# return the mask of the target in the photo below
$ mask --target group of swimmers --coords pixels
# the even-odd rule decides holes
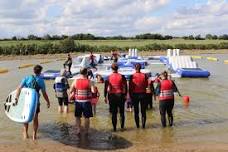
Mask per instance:
[[[167,72],[165,71],[160,75],[156,78],[154,82],[157,83],[156,90],[153,86],[153,81],[150,80],[147,75],[141,72],[141,65],[136,63],[135,70],[136,72],[131,76],[128,82],[125,77],[118,72],[118,65],[114,62],[111,67],[113,72],[104,83],[104,98],[105,103],[109,103],[110,109],[109,109],[112,116],[113,131],[117,131],[117,114],[120,113],[120,122],[121,130],[125,130],[125,102],[130,99],[133,105],[135,122],[136,127],[139,128],[142,126],[142,128],[146,128],[146,110],[148,107],[148,103],[151,103],[151,109],[152,107],[152,99],[153,95],[158,97],[159,101],[159,107],[161,118],[161,123],[163,127],[167,127],[166,118],[166,113],[168,116],[168,125],[173,127],[173,116],[172,112],[174,104],[174,92],[178,92],[179,96],[181,95],[176,86],[174,82],[169,77]],[[80,71],[80,77],[74,80],[70,87],[66,77],[65,76],[65,70],[61,70],[60,76],[55,79],[54,87],[55,91],[59,104],[58,111],[68,113],[68,103],[69,99],[74,101],[75,106],[75,110],[74,114],[76,118],[76,129],[77,134],[81,134],[81,117],[83,116],[85,119],[85,123],[84,130],[85,134],[88,134],[90,123],[90,119],[96,112],[96,105],[98,101],[100,94],[98,90],[93,81],[88,78],[88,69],[83,67]],[[20,94],[20,92],[23,87],[36,89],[37,93],[41,90],[43,96],[46,101],[48,109],[50,106],[50,102],[47,94],[45,85],[44,81],[40,76],[42,69],[41,65],[36,65],[33,70],[34,70],[34,75],[26,76],[22,81],[17,90],[16,101]],[[39,101],[33,121],[33,140],[37,139],[38,121],[38,115],[40,111]],[[28,138],[28,123],[24,123],[24,129],[23,134],[24,138]],[[141,112],[141,125],[140,125],[139,111]],[[67,91],[69,88],[69,96]],[[139,110],[139,106],[140,105],[141,110]]]

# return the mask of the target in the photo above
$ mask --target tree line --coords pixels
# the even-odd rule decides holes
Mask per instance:
[[[86,52],[90,51],[99,52],[108,52],[116,50],[122,51],[126,51],[130,48],[128,47],[108,46],[92,46],[78,43],[73,39],[68,37],[58,43],[53,43],[49,42],[38,44],[37,43],[29,44],[17,43],[19,44],[8,46],[0,46],[0,55],[25,55],[46,54],[67,53],[72,52]],[[167,44],[158,44],[156,43],[150,44],[143,46],[137,47],[139,46],[131,46],[131,48],[137,48],[138,50],[147,51],[157,51],[169,49],[176,49],[174,48],[193,50],[220,49],[228,49],[228,43],[226,42],[220,42],[222,43],[212,44],[173,44],[175,45]]]
[[[81,34],[75,34],[70,36],[66,35],[50,35],[48,34],[41,37],[39,36],[33,35],[29,35],[26,37],[21,37],[13,36],[12,38],[4,39],[0,39],[0,40],[4,41],[5,40],[44,40],[63,40],[67,38],[70,38],[74,40],[117,40],[136,39],[146,39],[163,40],[167,40],[175,38],[182,38],[186,40],[224,40],[228,40],[228,34],[218,35],[220,36],[216,35],[208,34],[204,36],[198,35],[194,36],[192,35],[179,37],[175,37],[170,35],[154,34],[150,33],[141,34],[134,36],[130,37],[124,36],[118,35],[120,36],[106,36],[108,37],[100,36],[96,36],[92,34],[88,33],[88,34],[79,33]]]

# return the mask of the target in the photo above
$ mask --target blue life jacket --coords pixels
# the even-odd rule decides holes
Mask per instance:
[[[67,79],[63,77],[56,77],[55,81],[54,88],[56,92],[65,92],[67,89],[66,83],[65,83],[64,79]]]

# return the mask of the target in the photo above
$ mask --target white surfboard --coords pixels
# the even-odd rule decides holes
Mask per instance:
[[[8,96],[4,105],[5,107],[5,112],[8,117],[12,120],[16,122],[23,123],[28,123],[32,121],[36,112],[36,110],[38,102],[38,94],[34,89],[26,88],[22,88],[17,104],[15,99],[16,93],[16,91],[11,92]]]

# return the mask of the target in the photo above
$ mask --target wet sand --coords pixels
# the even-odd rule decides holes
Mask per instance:
[[[108,150],[102,150],[104,151],[108,151],[129,152],[227,152],[228,150],[228,145],[226,144],[206,143],[190,143],[188,144],[179,144],[181,145],[173,144],[167,144],[162,147],[159,145],[154,145],[152,144],[148,145],[144,144],[140,146],[139,145],[135,146],[132,146],[132,147],[128,149]],[[79,148],[75,148],[64,144],[60,145],[59,143],[51,142],[38,141],[34,142],[30,141],[26,141],[26,142],[17,145],[13,144],[8,144],[0,145],[0,152],[76,152],[80,151],[84,152],[89,151],[85,149]],[[88,150],[90,151],[97,151],[95,150]],[[27,148],[25,150],[24,146],[25,147]]]

